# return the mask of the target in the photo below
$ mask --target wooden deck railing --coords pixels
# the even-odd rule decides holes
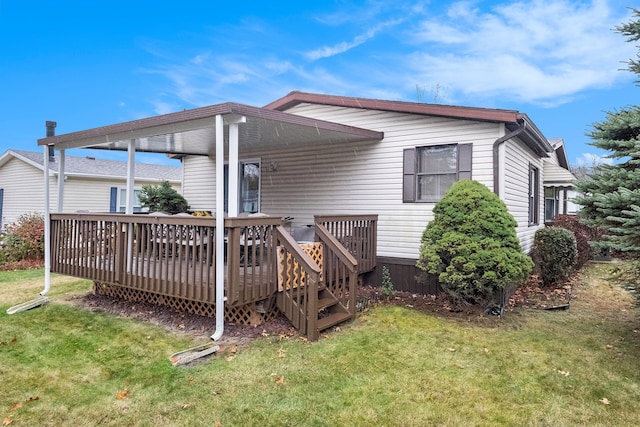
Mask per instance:
[[[319,241],[323,243],[324,254],[323,257],[323,274],[324,282],[327,287],[349,313],[354,317],[356,312],[355,308],[357,297],[358,263],[354,256],[342,245],[335,236],[331,234],[325,226],[321,224],[316,224],[316,236]]]
[[[377,227],[378,215],[318,215],[313,218],[317,229],[319,224],[324,226],[354,257],[358,264],[357,272],[360,274],[371,271],[376,267],[377,235]]]
[[[308,256],[286,230],[281,226],[276,229],[276,241],[278,246],[280,259],[279,284],[278,305],[285,315],[300,332],[308,336],[312,340],[317,339],[318,287],[320,270],[316,263]]]

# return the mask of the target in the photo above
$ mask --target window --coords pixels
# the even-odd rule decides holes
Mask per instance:
[[[472,153],[472,144],[452,144],[421,147],[404,150],[403,184],[403,202],[436,202],[440,200],[453,183],[460,179],[471,179]]]
[[[117,211],[124,213],[126,209],[127,193],[127,188],[118,188],[117,207]],[[133,212],[141,212],[142,210],[139,198],[141,191],[140,189],[134,189],[134,197]]]
[[[539,221],[539,169],[530,164],[529,171],[529,190],[528,195],[529,199],[528,203],[529,207],[529,225],[537,225]]]
[[[559,196],[559,191],[557,187],[547,187],[544,189],[545,199],[545,222],[553,221],[554,217],[559,214],[559,207],[560,203]]]
[[[239,213],[245,212],[248,213],[255,213],[260,211],[260,160],[242,160],[239,165],[239,208]],[[229,196],[228,187],[228,179],[229,169],[228,164],[225,164],[224,175],[224,198],[224,206],[225,212],[228,212],[228,200]]]

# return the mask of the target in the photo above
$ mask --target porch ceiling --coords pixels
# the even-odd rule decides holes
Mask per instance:
[[[300,116],[288,113],[233,103],[224,103],[194,109],[65,134],[39,139],[37,145],[53,145],[55,149],[88,148],[127,151],[130,139],[135,139],[135,151],[179,154],[208,155],[214,157],[216,144],[215,115],[221,115],[227,120],[233,120],[241,116],[246,118],[246,123],[239,126],[239,151],[251,148],[267,149],[298,144],[308,144],[332,142],[341,142],[346,143],[366,140],[381,141],[384,133]],[[225,130],[225,141],[228,136]]]

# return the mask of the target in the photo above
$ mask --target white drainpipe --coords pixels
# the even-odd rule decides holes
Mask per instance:
[[[49,293],[51,281],[51,261],[50,246],[51,242],[50,235],[50,194],[49,171],[49,146],[44,144],[44,205],[44,240],[45,244],[44,251],[44,271],[45,275],[44,280],[44,290],[39,294],[43,296]]]
[[[216,135],[216,204],[215,263],[216,267],[215,282],[215,302],[216,328],[210,339],[216,341],[222,337],[224,330],[224,303],[226,298],[224,296],[224,123],[222,115],[216,115],[215,119]]]

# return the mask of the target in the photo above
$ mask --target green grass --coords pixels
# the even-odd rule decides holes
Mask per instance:
[[[10,418],[12,426],[55,425],[214,426],[217,421],[223,426],[338,426],[342,425],[411,426],[439,425],[462,426],[609,426],[640,425],[640,316],[628,294],[604,281],[606,266],[589,269],[584,284],[578,285],[570,310],[558,312],[522,310],[507,313],[504,319],[491,318],[478,322],[463,322],[392,306],[372,308],[351,324],[313,344],[298,338],[265,337],[238,351],[233,359],[229,351],[188,367],[172,367],[167,358],[171,353],[206,341],[173,334],[149,324],[84,310],[63,301],[66,296],[88,291],[89,282],[55,276],[50,305],[10,316],[5,314],[8,306],[31,298],[42,289],[42,270],[0,274],[0,420]],[[115,395],[126,390],[126,397],[119,399]]]

